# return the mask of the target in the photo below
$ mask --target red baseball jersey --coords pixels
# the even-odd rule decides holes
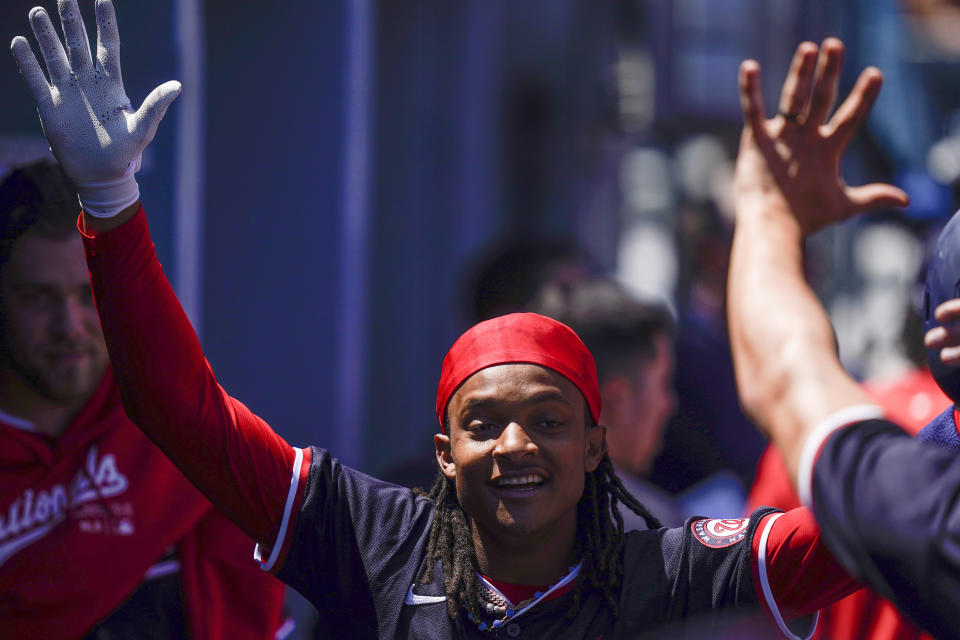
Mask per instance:
[[[127,418],[109,369],[95,393],[61,436],[53,440],[30,430],[30,425],[11,416],[0,416],[0,636],[18,638],[81,638],[102,625],[111,630],[126,629],[125,625],[171,625],[164,635],[184,630],[196,638],[272,638],[282,621],[283,584],[249,566],[254,543],[220,514]],[[169,576],[180,577],[173,585],[173,610],[152,619],[141,612],[124,612],[131,620],[111,620],[111,615],[144,586]]]

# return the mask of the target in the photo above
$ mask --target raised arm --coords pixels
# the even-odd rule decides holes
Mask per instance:
[[[41,122],[52,151],[77,187],[83,211],[86,250],[97,307],[127,414],[207,496],[253,538],[278,552],[263,558],[272,566],[282,545],[275,544],[289,519],[309,454],[288,446],[268,425],[220,388],[205,360],[195,334],[159,265],[139,202],[139,191],[135,178],[143,150],[152,139],[163,114],[181,90],[178,82],[160,84],[135,111],[123,88],[119,59],[119,35],[112,1],[96,0],[97,36],[96,60],[91,56],[86,31],[75,0],[58,1],[65,42],[59,39],[44,8],[31,9],[29,19],[47,70],[46,77],[25,38],[15,37],[11,46],[26,83],[36,99]]]
[[[859,416],[872,402],[840,365],[834,334],[827,315],[805,279],[803,268],[803,240],[807,234],[872,207],[906,205],[907,195],[891,185],[877,184],[849,187],[839,175],[840,158],[878,94],[883,77],[875,67],[864,70],[849,95],[830,118],[843,56],[842,42],[828,38],[819,49],[813,42],[799,45],[782,90],[778,114],[767,120],[760,87],[760,66],[754,61],[745,61],[740,68],[740,91],[745,120],[735,177],[736,223],[729,278],[728,315],[738,390],[744,409],[781,449],[791,475],[795,479],[803,445],[812,431],[830,417]]]
[[[805,282],[802,269],[802,242],[805,234],[867,208],[906,204],[906,195],[890,185],[846,186],[838,175],[839,158],[879,90],[881,78],[877,69],[865,69],[849,96],[829,120],[843,46],[831,38],[820,49],[809,43],[799,46],[781,96],[780,115],[765,120],[759,85],[759,66],[750,60],[741,66],[740,85],[746,122],[736,172],[737,223],[729,282],[729,323],[740,396],[745,408],[780,447],[804,502],[811,504],[827,545],[842,565],[868,583],[936,637],[960,638],[955,612],[960,605],[960,564],[956,552],[960,534],[960,505],[955,497],[960,489],[960,464],[953,450],[914,440],[885,420],[840,365],[826,314]],[[947,326],[928,333],[927,347],[942,349],[945,362],[959,363],[960,333]],[[960,317],[960,305],[948,301],[937,310],[937,321],[948,323]]]

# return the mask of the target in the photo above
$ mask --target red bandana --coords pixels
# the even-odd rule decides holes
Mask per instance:
[[[570,380],[581,392],[585,398],[595,422],[599,419],[601,404],[595,361],[589,351],[573,330],[558,321],[533,313],[514,313],[482,322],[474,326],[462,335],[449,350],[443,361],[437,395],[436,412],[443,430],[444,414],[450,398],[459,386],[477,371],[496,365],[514,363],[527,363],[539,365],[555,371]]]

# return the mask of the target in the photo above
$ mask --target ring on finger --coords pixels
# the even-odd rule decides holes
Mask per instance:
[[[788,123],[803,124],[803,114],[797,112],[781,110],[777,113]]]

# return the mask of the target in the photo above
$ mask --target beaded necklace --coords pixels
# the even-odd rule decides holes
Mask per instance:
[[[518,617],[555,592],[573,581],[578,575],[582,565],[582,561],[573,566],[569,567],[566,575],[544,592],[537,591],[533,597],[514,604],[498,589],[481,575],[477,573],[478,593],[481,606],[487,614],[494,618],[489,622],[482,620],[476,620],[472,614],[468,614],[468,618],[482,631],[500,629],[507,621]]]

